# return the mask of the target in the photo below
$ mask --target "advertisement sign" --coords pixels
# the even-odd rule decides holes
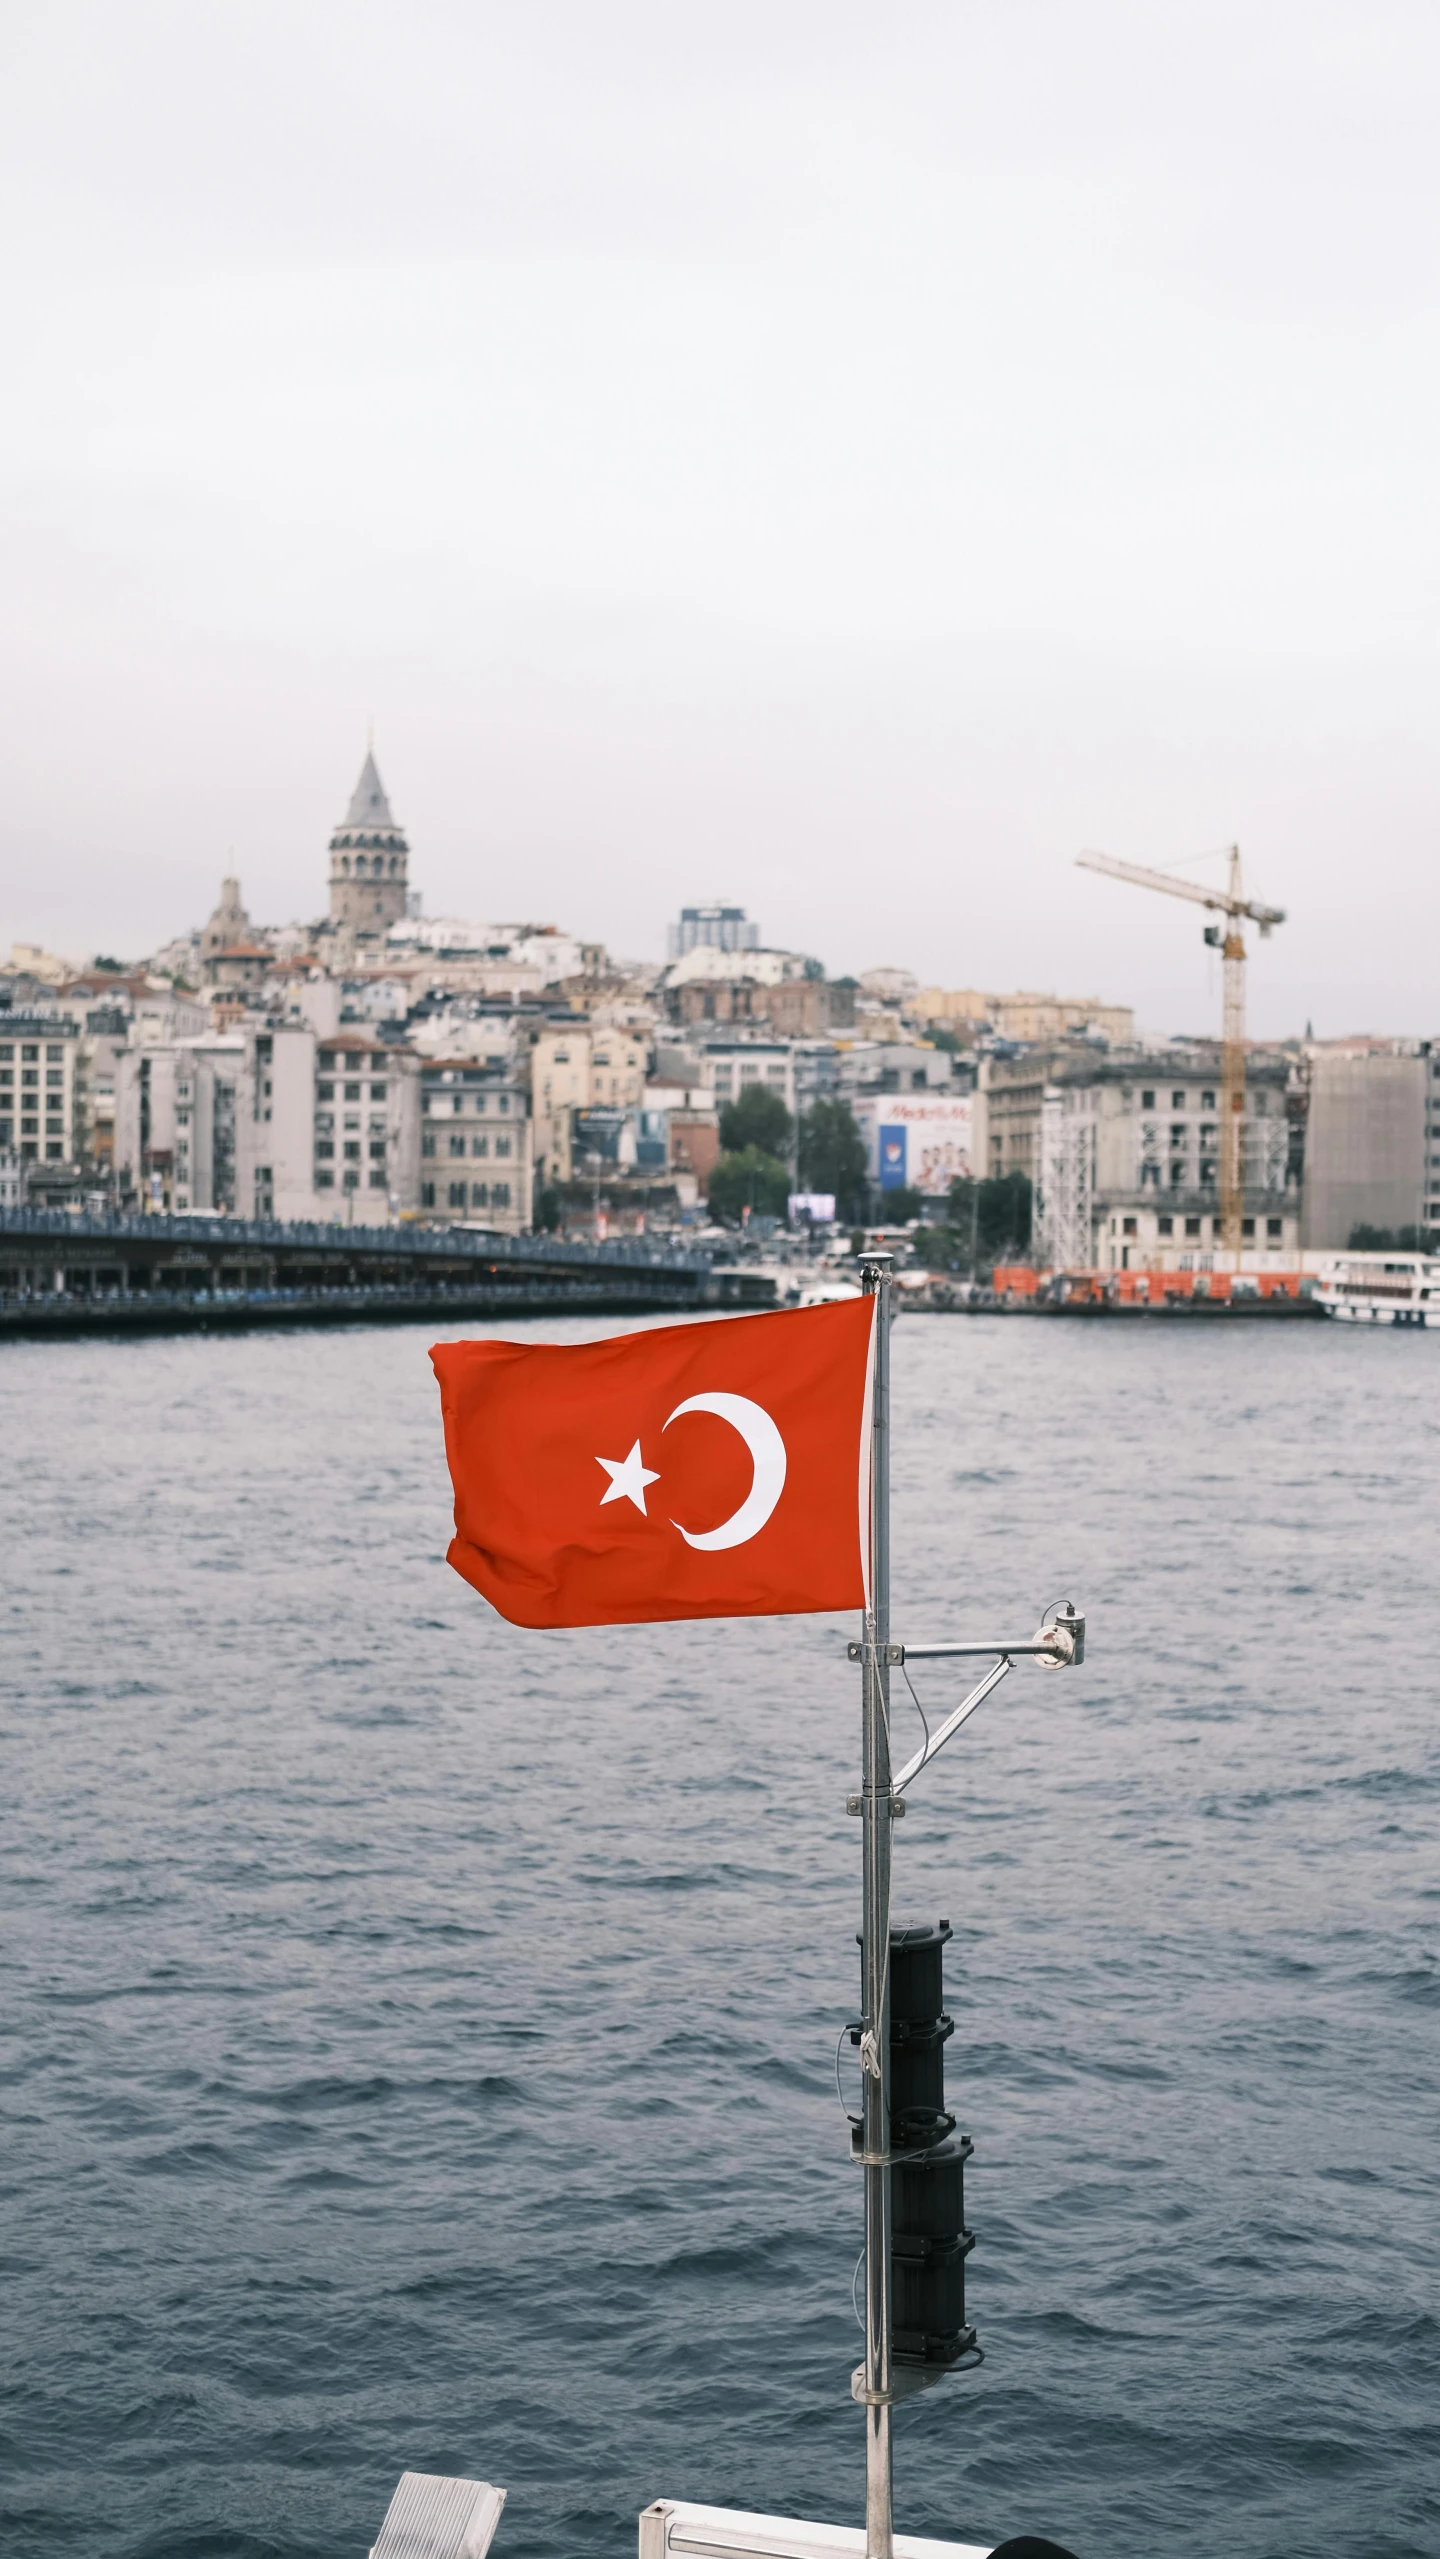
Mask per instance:
[[[928,1199],[943,1200],[953,1181],[971,1176],[975,1096],[917,1092],[861,1098],[854,1106],[856,1119],[866,1139],[869,1175],[882,1192],[907,1188],[921,1191]]]
[[[813,1224],[832,1223],[835,1218],[835,1194],[798,1193],[788,1195],[788,1217],[791,1222],[807,1221]]]
[[[882,1124],[878,1126],[877,1145],[878,1183],[883,1192],[908,1187],[907,1154],[907,1128],[902,1124]]]

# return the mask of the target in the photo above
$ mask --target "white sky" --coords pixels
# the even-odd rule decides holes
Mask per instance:
[[[1162,1031],[1218,1025],[1220,989],[1195,910],[1074,871],[1081,846],[1168,864],[1239,838],[1258,889],[1291,913],[1251,966],[1252,1029],[1440,1031],[1436,736],[1440,13],[1394,0],[974,0],[877,8],[843,0],[173,0],[7,0],[0,21],[0,223],[7,388],[0,404],[0,938],[136,954],[207,913],[231,856],[260,920],[323,910],[326,841],[362,761],[367,716],[428,911],[548,919],[652,955],[680,901],[725,892],[835,971],[889,961],[941,982],[1099,991]]]

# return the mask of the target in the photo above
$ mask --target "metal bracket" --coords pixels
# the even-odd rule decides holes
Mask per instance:
[[[887,2406],[932,2386],[948,2377],[951,2367],[942,2365],[892,2365],[891,2386],[888,2391],[869,2391],[865,2385],[865,2366],[861,2364],[852,2370],[850,2386],[852,2399],[862,2405]]]
[[[879,1798],[881,1806],[888,1806],[891,1819],[900,1819],[905,1816],[906,1804],[903,1796],[893,1795],[887,1798]],[[846,1797],[846,1811],[849,1816],[863,1816],[865,1798],[860,1794],[852,1794]]]

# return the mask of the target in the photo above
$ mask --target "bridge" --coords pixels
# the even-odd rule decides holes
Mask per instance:
[[[267,1325],[531,1316],[563,1312],[632,1315],[772,1305],[774,1285],[758,1273],[716,1268],[708,1255],[644,1238],[585,1244],[542,1235],[506,1237],[468,1228],[379,1227],[251,1222],[220,1216],[120,1215],[14,1208],[0,1210],[0,1337],[88,1332],[176,1331]]]

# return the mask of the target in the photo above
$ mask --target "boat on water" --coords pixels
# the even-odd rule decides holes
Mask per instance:
[[[1440,1328],[1440,1259],[1418,1252],[1354,1252],[1333,1256],[1322,1268],[1315,1297],[1324,1312],[1338,1321]]]

